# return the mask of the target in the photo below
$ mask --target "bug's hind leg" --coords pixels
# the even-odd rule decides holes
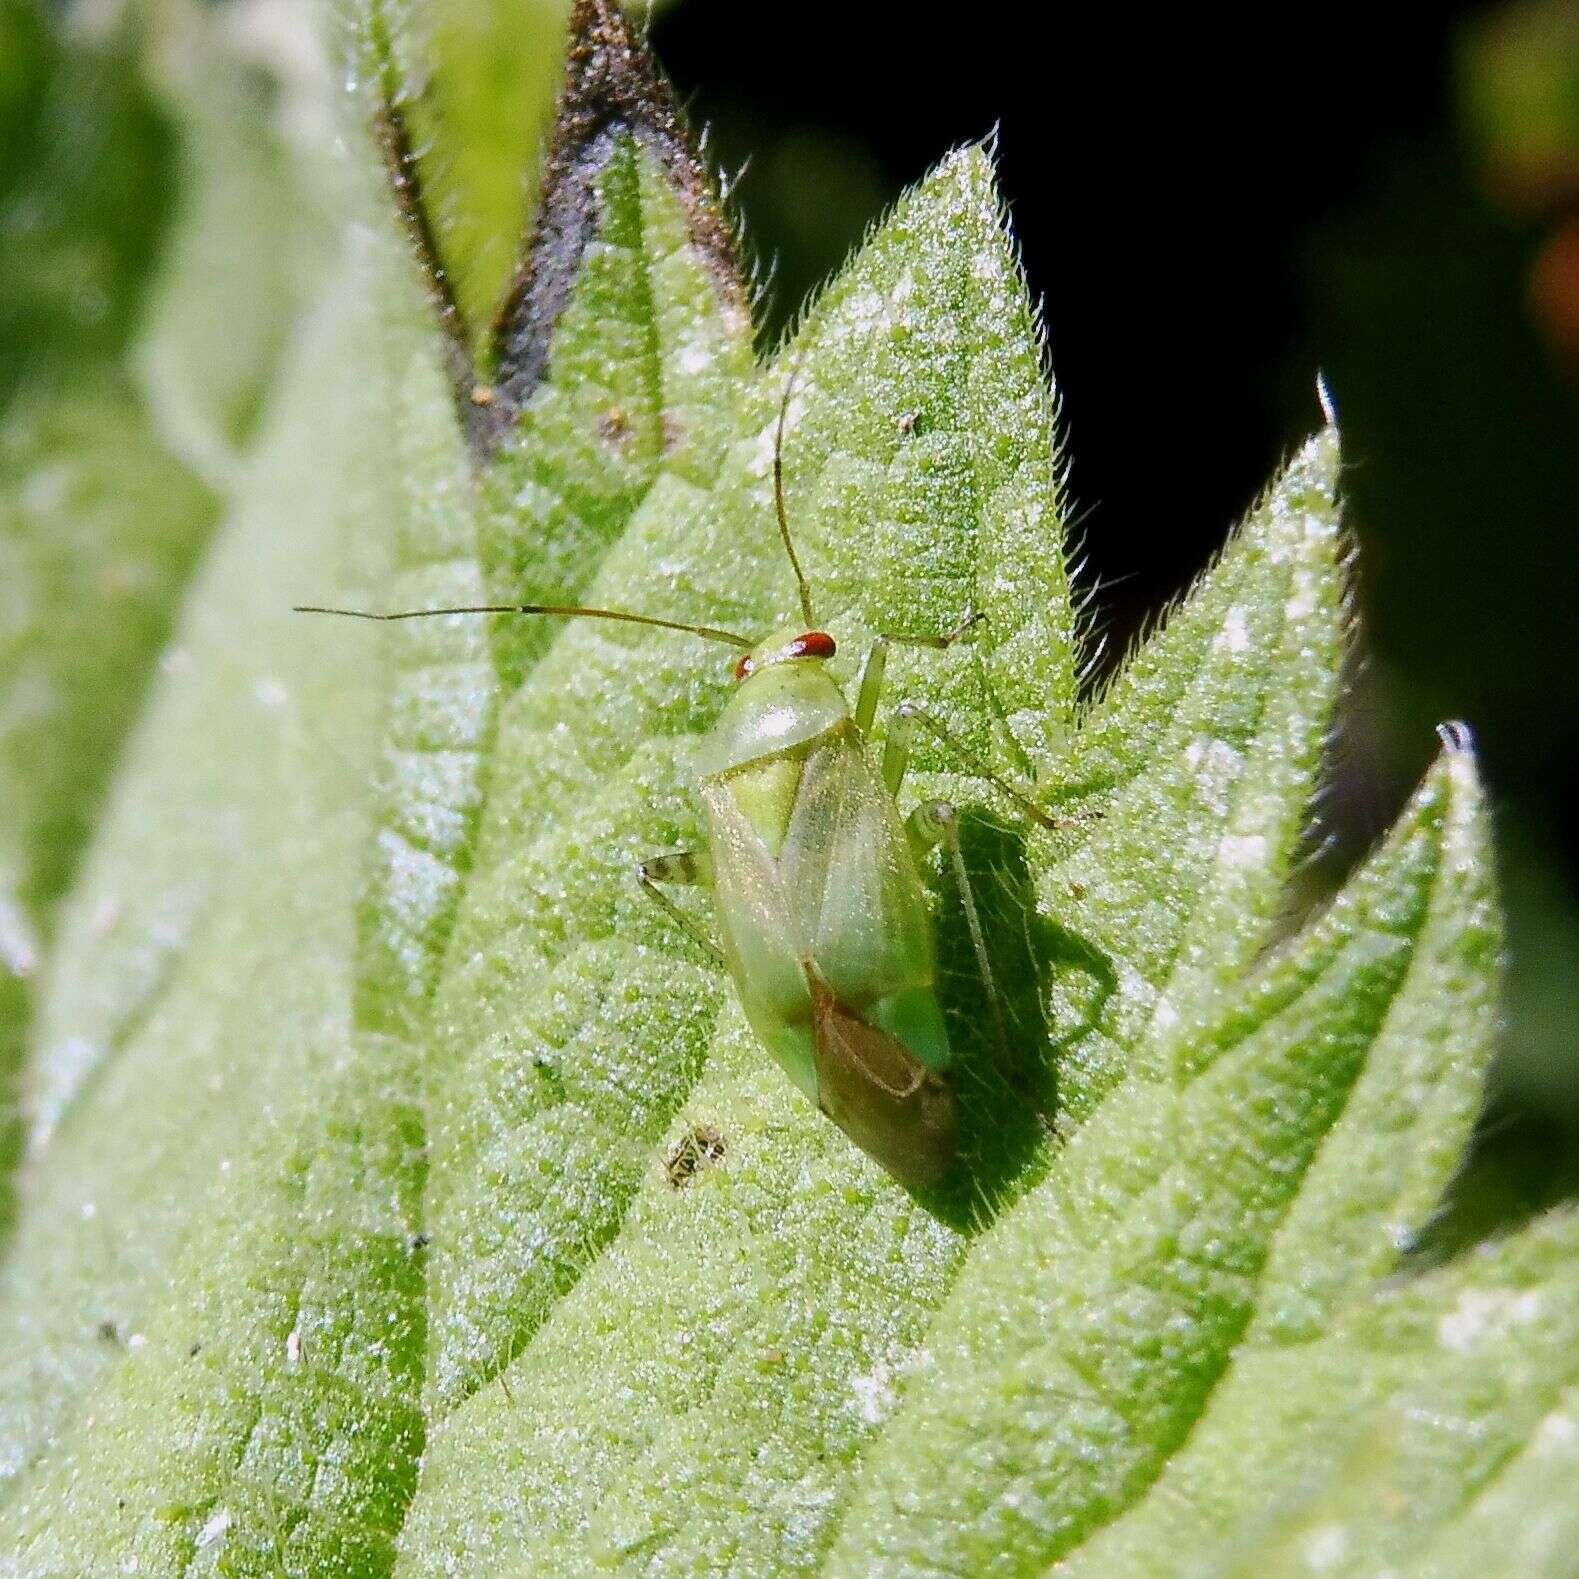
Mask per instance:
[[[1008,1060],[1009,1044],[1002,1002],[996,986],[983,928],[963,855],[957,810],[951,802],[936,800],[923,803],[915,809],[907,820],[907,828],[914,846],[922,852],[942,844],[957,887],[981,978],[989,1002],[1001,1058]]]
[[[992,1020],[997,1044],[999,1068],[1011,1085],[1025,1094],[1043,1127],[1051,1134],[1055,1133],[1054,1123],[1028,1089],[1028,1083],[1016,1073],[1003,1000],[996,983],[984,929],[963,853],[957,809],[949,801],[937,800],[921,803],[907,819],[907,830],[918,853],[942,845],[956,885]]]
[[[983,763],[942,721],[918,703],[908,700],[901,702],[889,727],[882,765],[883,778],[891,794],[896,794],[904,778],[917,729],[924,730],[938,739],[967,772],[986,781],[1031,821],[1048,831],[1057,832],[1077,824],[1080,819],[1054,817],[1037,805],[1026,791],[1017,787]]]
[[[658,885],[662,884],[712,887],[713,869],[710,855],[706,850],[678,852],[651,857],[636,863],[635,876],[639,888],[719,966],[725,965],[724,956],[717,943]]]

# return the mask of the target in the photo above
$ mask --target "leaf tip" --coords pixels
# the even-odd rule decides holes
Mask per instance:
[[[1331,386],[1324,371],[1318,371],[1316,381],[1316,395],[1327,428],[1335,432],[1339,426],[1338,408]]]
[[[571,11],[566,71],[546,161],[536,224],[514,279],[494,319],[491,356],[497,370],[488,436],[493,445],[511,428],[545,373],[551,335],[600,221],[596,185],[621,136],[633,140],[654,161],[684,210],[691,242],[708,267],[727,313],[745,332],[750,326],[750,297],[719,192],[672,87],[639,30],[613,0],[577,0]]]
[[[1446,860],[1463,881],[1484,886],[1488,899],[1494,882],[1494,860],[1490,825],[1471,727],[1459,720],[1448,720],[1436,726],[1441,748],[1413,798],[1414,814],[1434,826]],[[1498,924],[1492,916],[1486,924],[1494,929]]]
[[[947,195],[963,207],[988,211],[996,218],[1002,214],[1004,207],[998,189],[996,175],[996,132],[981,140],[962,145],[949,152],[934,168],[921,187],[940,195]]]
[[[1339,474],[1341,469],[1341,446],[1338,428],[1329,424],[1312,434],[1304,443],[1285,472],[1284,485],[1293,484],[1299,492],[1319,500],[1324,512],[1336,516]]]
[[[1441,749],[1428,778],[1441,781],[1455,800],[1467,806],[1477,805],[1481,797],[1481,787],[1474,735],[1469,725],[1461,720],[1445,720],[1435,727]]]
[[[1482,857],[1489,857],[1489,839],[1479,827],[1484,796],[1480,777],[1475,739],[1470,726],[1462,720],[1445,720],[1435,729],[1442,748],[1434,770],[1446,781],[1454,811],[1454,819],[1462,828],[1475,830],[1466,834]]]

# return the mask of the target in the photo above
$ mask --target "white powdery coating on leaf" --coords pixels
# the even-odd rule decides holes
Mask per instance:
[[[1219,860],[1224,866],[1240,868],[1259,868],[1265,864],[1268,858],[1268,843],[1263,835],[1229,835],[1224,836],[1219,845]]]
[[[1297,623],[1307,620],[1315,613],[1322,590],[1321,580],[1305,565],[1296,567],[1293,578],[1293,591],[1285,604],[1285,616],[1290,622]]]
[[[1316,1572],[1324,1572],[1344,1561],[1350,1549],[1349,1532],[1344,1525],[1334,1524],[1325,1526],[1311,1532],[1304,1543],[1304,1559],[1307,1567]]]
[[[695,375],[704,371],[711,365],[715,353],[712,346],[704,343],[693,343],[681,347],[676,356],[676,364],[680,372],[689,375]]]
[[[851,1385],[855,1407],[861,1419],[869,1425],[877,1425],[891,1413],[897,1398],[894,1368],[885,1361],[879,1361],[868,1373],[853,1378]]]
[[[1243,771],[1243,756],[1234,746],[1221,739],[1207,736],[1193,738],[1185,749],[1185,762],[1196,774],[1195,791],[1200,800],[1219,817],[1228,815],[1232,802],[1232,792]]]
[[[1442,1347],[1458,1353],[1468,1353],[1488,1338],[1496,1336],[1507,1325],[1524,1325],[1538,1319],[1541,1308],[1541,1296],[1536,1290],[1517,1293],[1501,1290],[1466,1289],[1456,1306],[1439,1319],[1437,1330],[1438,1342]]]
[[[1223,626],[1216,639],[1215,645],[1221,650],[1236,655],[1242,655],[1250,649],[1250,635],[1245,610],[1236,606],[1230,609],[1225,617]]]
[[[844,305],[839,315],[840,322],[830,327],[835,334],[852,331],[863,334],[872,334],[882,322],[888,310],[888,301],[876,291],[868,289],[852,296]]]
[[[197,1547],[206,1549],[222,1539],[232,1526],[233,1518],[228,1510],[220,1509],[211,1516],[202,1527],[197,1537]]]

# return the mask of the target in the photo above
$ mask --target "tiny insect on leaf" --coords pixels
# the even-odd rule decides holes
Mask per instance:
[[[896,803],[917,724],[955,746],[945,728],[908,702],[898,710],[879,761],[867,736],[879,706],[890,643],[944,649],[981,623],[974,614],[945,635],[879,637],[869,654],[854,710],[824,667],[839,650],[830,632],[789,625],[757,643],[717,627],[615,610],[557,605],[502,604],[378,612],[300,605],[297,611],[390,621],[483,614],[595,619],[652,626],[748,649],[734,668],[737,686],[701,751],[701,793],[711,848],[654,858],[637,866],[640,888],[727,968],[755,1035],[802,1091],[857,1144],[906,1186],[923,1193],[944,1179],[957,1153],[957,1118],[949,1077],[953,1055],[938,994],[936,946],[918,859],[936,844],[948,846],[997,1035],[1004,1026],[951,806],[933,801],[902,819]],[[812,593],[795,549],[785,503],[782,456],[776,453],[774,498],[780,534],[796,578],[807,625],[814,625]],[[715,944],[662,889],[667,884],[709,888],[722,937]],[[1053,826],[1027,797],[981,769],[1036,821]],[[780,411],[776,442],[783,443],[793,372]]]

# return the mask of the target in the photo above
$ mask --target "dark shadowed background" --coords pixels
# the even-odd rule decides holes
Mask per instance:
[[[736,193],[779,325],[889,201],[951,145],[996,132],[1004,186],[1033,292],[1043,302],[1085,551],[1112,653],[1199,570],[1283,455],[1319,420],[1314,377],[1324,371],[1341,413],[1350,524],[1358,540],[1362,657],[1345,712],[1324,831],[1335,841],[1321,873],[1336,876],[1384,829],[1433,752],[1435,722],[1458,715],[1474,726],[1497,807],[1511,950],[1506,1054],[1475,1174],[1457,1194],[1463,1218],[1517,1212],[1579,1184],[1579,849],[1571,810],[1579,785],[1579,648],[1572,605],[1579,590],[1579,5],[1544,3],[1395,8],[1337,3],[1223,24],[1120,7],[1019,4],[950,8],[940,23],[911,8],[820,0],[766,13],[728,0],[679,0],[654,25],[656,45],[727,171],[750,162]]]

